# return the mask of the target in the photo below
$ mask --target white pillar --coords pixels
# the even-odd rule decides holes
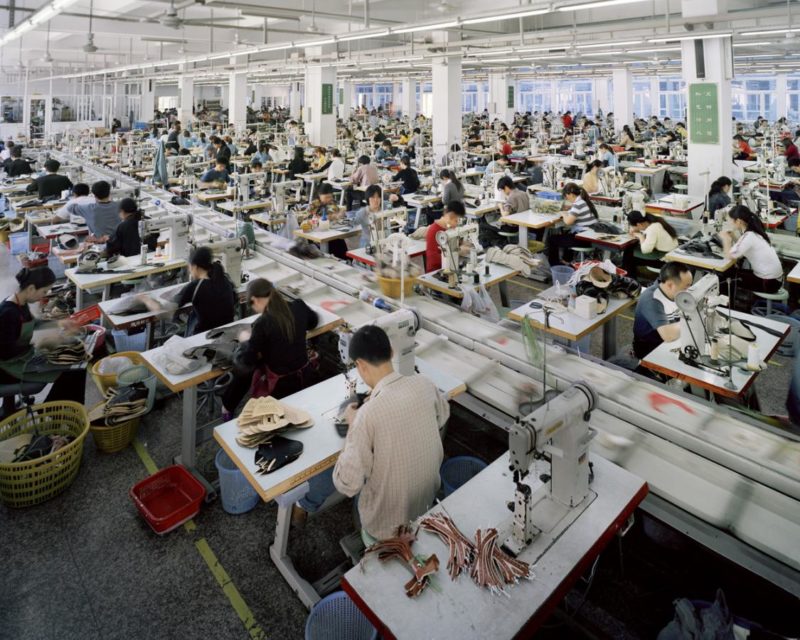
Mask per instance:
[[[788,106],[787,101],[787,77],[785,73],[778,73],[776,76],[776,87],[775,91],[776,109],[776,119],[787,117]]]
[[[606,114],[613,109],[610,104],[608,86],[609,82],[607,77],[601,77],[594,80],[594,98],[593,111],[596,118],[598,111],[602,110],[603,114]]]
[[[336,72],[334,67],[310,66],[305,69],[305,102],[304,115],[305,131],[312,145],[327,146],[334,146],[336,139],[335,89],[336,83]]]
[[[488,98],[488,84],[480,80],[477,84],[477,100],[476,109],[479,114],[483,112],[487,107],[489,101]]]
[[[291,83],[290,104],[290,119],[299,120],[301,116],[301,111],[302,99],[301,95],[302,89],[302,83],[298,82]]]
[[[407,78],[402,81],[401,94],[402,95],[400,107],[401,115],[406,118],[412,119],[416,117],[417,113],[417,82],[413,79]]]
[[[651,114],[643,114],[645,118],[650,116],[648,115],[655,115],[660,117],[660,79],[656,76],[652,76],[650,79],[651,112]],[[639,117],[641,114],[637,114]]]
[[[193,77],[187,76],[181,76],[178,83],[179,91],[179,100],[178,117],[184,129],[191,124],[193,112],[194,94],[194,86]]]
[[[696,53],[696,41],[686,41],[682,42],[682,60],[683,78],[687,85],[687,123],[689,136],[688,155],[689,196],[704,197],[711,182],[721,176],[730,176],[732,167],[731,140],[731,101],[732,47],[730,38],[703,39],[704,77],[697,78]]]
[[[451,57],[449,58],[434,58],[432,65],[433,117],[432,133],[434,156],[438,161],[448,152],[451,145],[456,143],[461,145],[462,141],[461,130],[461,116],[462,98],[461,94],[462,80],[462,67],[460,58]]]
[[[237,127],[244,127],[246,123],[247,112],[246,108],[247,90],[247,74],[242,72],[230,73],[229,80],[229,88],[228,117],[229,123]]]
[[[141,83],[141,98],[140,119],[145,122],[150,122],[153,118],[155,107],[155,100],[153,84],[152,80],[143,80]]]
[[[338,117],[341,119],[348,119],[352,105],[352,83],[348,80],[340,80],[338,86]]]
[[[633,104],[632,73],[630,69],[626,68],[612,70],[613,109],[615,128],[618,133],[622,131],[623,125],[633,125]]]
[[[507,124],[512,124],[516,105],[515,84],[513,80],[509,75],[503,74],[489,74],[489,110],[491,118],[498,118]]]
[[[261,110],[262,102],[266,95],[266,89],[265,84],[259,83],[254,85],[252,89],[253,98],[252,107],[257,110]]]

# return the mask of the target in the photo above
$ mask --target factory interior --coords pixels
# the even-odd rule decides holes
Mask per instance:
[[[223,640],[800,639],[800,52],[800,3],[796,0],[499,0],[489,6],[475,0],[264,0],[10,0],[0,7],[0,451],[0,639],[25,640],[212,638]]]

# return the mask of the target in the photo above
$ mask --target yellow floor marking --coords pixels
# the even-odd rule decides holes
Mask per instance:
[[[264,640],[267,636],[258,624],[251,610],[244,600],[233,582],[209,546],[205,538],[201,538],[195,542],[195,546],[201,556],[208,566],[234,610],[244,625],[251,639],[256,640]],[[138,439],[134,439],[133,447],[150,476],[158,471],[158,467],[146,449]],[[192,519],[183,524],[185,530],[190,533],[196,531],[197,527]]]

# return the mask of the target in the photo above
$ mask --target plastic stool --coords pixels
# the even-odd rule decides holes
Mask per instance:
[[[307,620],[305,630],[305,640],[377,640],[378,632],[356,606],[344,591],[337,591],[320,600],[313,608]]]
[[[514,231],[498,231],[498,235],[505,239],[505,244],[513,242],[515,238],[518,238],[518,232]]]
[[[487,466],[486,462],[476,457],[470,456],[457,456],[448,459],[443,464],[440,471],[445,497],[449,496],[453,492],[475,476]]]
[[[786,303],[789,297],[789,293],[785,288],[781,287],[776,293],[753,292],[754,295],[766,301],[767,315],[771,314],[773,311],[773,302],[778,302],[782,304]]]
[[[198,385],[198,395],[197,414],[205,407],[206,414],[210,417],[216,416],[217,410],[217,399],[227,388],[233,379],[233,374],[229,371],[219,377],[203,382]]]
[[[259,496],[239,469],[222,448],[216,453],[215,464],[219,475],[220,489],[220,494],[223,508],[227,513],[236,515],[251,511],[259,503]]]
[[[590,247],[581,247],[575,246],[577,247],[570,247],[571,251],[578,254],[579,258],[578,262],[583,263],[586,259],[586,255],[591,253],[595,250]]]

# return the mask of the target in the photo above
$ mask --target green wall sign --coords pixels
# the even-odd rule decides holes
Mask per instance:
[[[344,102],[344,88],[339,87],[338,92],[338,104],[343,106]]]
[[[690,141],[697,144],[719,144],[719,124],[718,87],[717,83],[695,83],[689,85],[689,120],[688,124]]]
[[[514,108],[514,97],[515,89],[513,85],[507,87],[507,108],[512,109]]]
[[[329,115],[333,114],[333,84],[327,83],[322,83],[321,115]]]

